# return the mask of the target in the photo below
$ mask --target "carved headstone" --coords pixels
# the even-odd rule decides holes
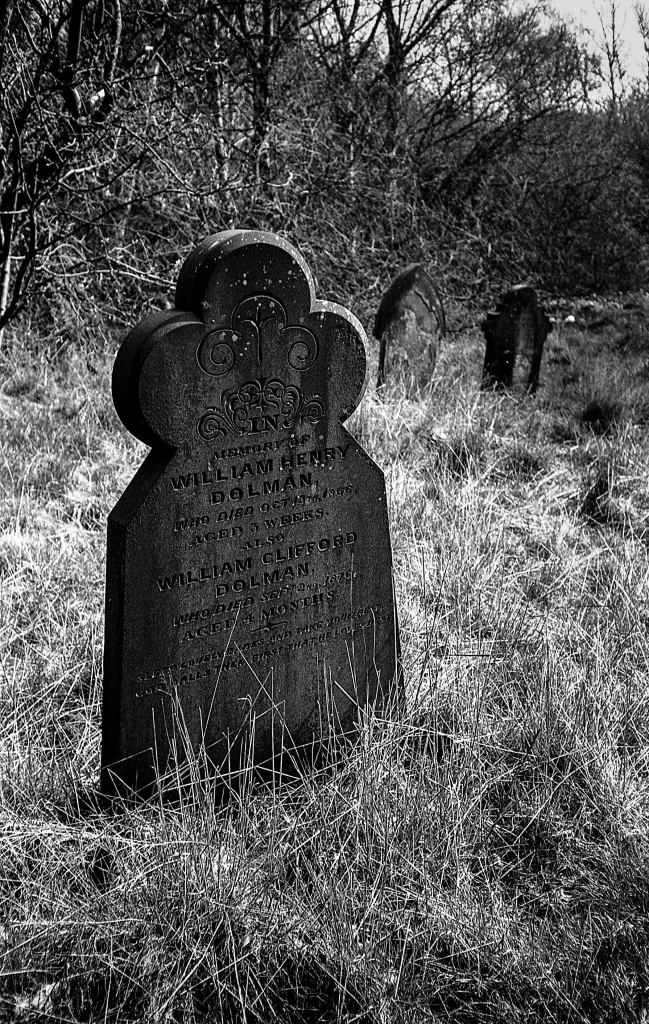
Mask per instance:
[[[358,320],[338,304],[315,300],[311,274],[298,252],[284,240],[267,233],[243,231],[212,235],[191,253],[180,272],[175,310],[147,316],[124,340],[114,365],[113,393],[116,409],[127,429],[153,448],[109,516],[103,718],[102,786],[105,793],[147,793],[166,776],[180,779],[193,754],[201,754],[212,772],[233,776],[246,763],[276,768],[284,752],[314,750],[331,735],[353,731],[363,708],[387,699],[397,671],[397,638],[385,486],[382,472],[342,425],[359,403],[365,380],[364,334]]]
[[[505,293],[500,299],[495,312],[489,312],[481,325],[486,341],[486,349],[483,370],[483,387],[511,387],[514,382],[514,372],[516,367],[516,376],[526,380],[526,390],[533,395],[538,387],[540,370],[545,339],[552,329],[552,323],[539,305],[535,290],[528,286],[517,286]]]
[[[413,264],[400,273],[392,282],[382,298],[374,322],[374,335],[380,342],[377,389],[383,385],[387,376],[401,380],[409,393],[418,390],[430,382],[435,365],[440,339],[445,333],[445,314],[440,296],[429,275],[421,265]]]

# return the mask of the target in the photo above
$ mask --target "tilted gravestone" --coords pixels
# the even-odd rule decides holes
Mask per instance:
[[[210,236],[191,253],[180,272],[174,310],[147,316],[125,339],[116,358],[113,376],[113,402],[127,429],[153,448],[109,516],[104,667],[102,787],[107,794],[149,793],[161,778],[183,777],[184,768],[199,754],[212,772],[230,775],[249,764],[276,766],[283,752],[315,750],[333,734],[352,732],[367,704],[382,706],[392,693],[399,659],[384,475],[342,425],[359,403],[365,382],[364,334],[358,321],[340,305],[315,300],[311,274],[299,253],[279,236],[244,230]]]
[[[540,370],[545,340],[553,325],[539,304],[535,290],[528,286],[516,286],[504,294],[498,302],[496,310],[488,313],[481,326],[486,342],[486,348],[482,379],[483,387],[511,387],[516,377],[525,383],[527,392],[534,394],[538,387]]]
[[[409,392],[419,390],[430,382],[435,365],[440,339],[445,333],[445,313],[439,294],[426,270],[420,264],[413,264],[400,273],[391,283],[382,299],[376,314],[373,331],[380,344],[377,388],[383,387],[387,376],[401,381]]]

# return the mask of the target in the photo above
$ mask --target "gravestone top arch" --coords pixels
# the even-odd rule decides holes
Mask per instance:
[[[179,273],[175,309],[147,316],[124,340],[114,364],[113,394],[116,410],[127,429],[152,449],[108,518],[108,533],[102,760],[102,787],[106,793],[147,793],[165,777],[178,779],[197,753],[215,774],[229,777],[250,765],[274,767],[285,753],[318,749],[331,734],[353,732],[363,707],[387,701],[397,669],[397,636],[384,476],[343,425],[361,400],[366,376],[365,337],[359,321],[344,307],[315,298],[313,279],[300,253],[285,240],[265,232],[236,231],[210,236],[192,251]]]
[[[297,403],[291,416],[283,415],[287,425],[317,417],[319,410],[344,422],[360,402],[365,384],[365,352],[362,326],[349,311],[333,303],[315,300],[312,276],[300,254],[283,239],[265,232],[233,231],[211,236],[195,248],[182,267],[176,290],[176,309],[146,317],[121,346],[113,372],[113,395],[116,411],[129,431],[151,446],[161,441],[180,448],[200,447],[203,441],[234,434],[242,437],[250,426],[244,415],[246,407],[271,410]],[[203,422],[195,423],[195,409],[202,410]],[[246,390],[231,392],[234,381]],[[257,397],[254,381],[263,389]]]

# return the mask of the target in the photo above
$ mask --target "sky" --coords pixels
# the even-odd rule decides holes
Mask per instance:
[[[614,0],[617,10],[616,21],[625,53],[628,78],[646,77],[646,60],[641,36],[634,11],[635,0]],[[593,36],[595,43],[601,45],[602,39],[602,29],[598,14],[601,10],[606,26],[610,26],[610,10],[612,0],[552,0],[552,5],[561,17],[577,26],[581,26]],[[642,0],[643,4],[649,15],[649,0]]]

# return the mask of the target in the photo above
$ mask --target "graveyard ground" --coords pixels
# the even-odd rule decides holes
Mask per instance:
[[[408,702],[402,717],[386,724],[368,722],[360,743],[323,772],[274,792],[248,792],[220,809],[198,788],[179,810],[153,805],[108,818],[97,811],[105,535],[106,516],[146,451],[117,423],[108,385],[118,335],[77,340],[6,334],[0,362],[0,1019],[76,1021],[344,1021],[359,1024],[438,1021],[647,1021],[649,1006],[649,300],[627,302],[551,306],[559,325],[549,338],[537,399],[479,393],[483,341],[473,316],[450,309],[450,330],[430,392],[415,402],[389,387],[380,401],[371,387],[350,426],[383,468],[387,477]]]

